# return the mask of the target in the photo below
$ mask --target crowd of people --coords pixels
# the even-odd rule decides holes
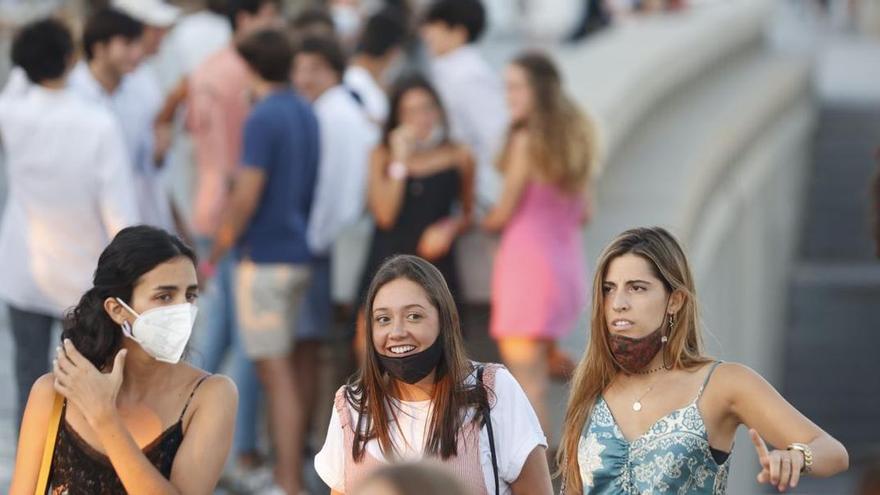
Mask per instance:
[[[0,138],[10,185],[0,231],[0,298],[8,305],[14,342],[19,442],[11,493],[211,493],[225,472],[244,492],[274,494],[307,494],[302,467],[309,462],[332,493],[378,493],[379,487],[411,494],[397,471],[380,469],[384,464],[433,458],[441,466],[423,479],[444,478],[462,493],[550,494],[556,466],[566,493],[724,492],[734,431],[747,424],[761,459],[758,481],[784,489],[796,486],[801,472],[827,477],[847,468],[844,447],[797,411],[745,366],[713,360],[702,349],[694,286],[683,250],[663,228],[635,229],[623,233],[603,252],[592,288],[587,285],[582,231],[592,214],[591,180],[598,154],[592,122],[566,94],[560,72],[545,52],[523,52],[497,75],[475,46],[486,27],[486,13],[479,0],[436,0],[419,9],[397,2],[379,2],[366,14],[334,1],[331,9],[304,9],[288,21],[279,0],[214,0],[188,15],[161,0],[116,0],[89,14],[76,36],[63,21],[48,17],[20,27],[12,47],[13,73],[0,94]],[[496,342],[504,365],[472,362],[462,332],[463,289],[457,257],[483,255],[459,249],[458,238],[474,230],[499,239],[492,267],[489,333]],[[323,444],[313,456],[308,431],[318,408],[322,366],[318,358],[342,318],[351,359],[337,364],[356,371],[336,392]],[[349,277],[355,295],[345,318],[337,312],[343,241],[367,218],[373,223],[361,246],[364,267]],[[549,438],[548,383],[573,375],[562,438]],[[591,307],[591,340],[577,366],[557,343]],[[194,185],[185,205],[173,201],[165,176],[177,159],[193,171]],[[62,344],[52,342],[52,326],[62,322]],[[259,442],[263,423],[268,427],[268,450]]]

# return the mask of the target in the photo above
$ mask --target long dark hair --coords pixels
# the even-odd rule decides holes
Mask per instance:
[[[177,257],[185,256],[197,264],[196,256],[193,250],[177,237],[161,229],[148,226],[136,226],[122,229],[100,255],[93,279],[93,287],[84,294],[77,305],[64,316],[62,338],[70,339],[76,348],[99,369],[104,369],[111,364],[122,343],[121,329],[104,309],[105,299],[115,297],[130,303],[134,287],[142,276],[161,264]]]
[[[384,262],[375,275],[369,288],[366,303],[366,353],[363,368],[346,384],[346,398],[358,414],[352,451],[353,458],[359,462],[363,457],[366,444],[370,439],[377,439],[384,455],[391,456],[395,454],[390,434],[393,427],[398,427],[397,414],[399,406],[392,401],[393,381],[382,368],[372,341],[373,324],[372,320],[373,302],[378,291],[389,282],[399,279],[407,279],[421,286],[432,305],[438,310],[440,330],[437,339],[442,339],[443,354],[436,369],[435,386],[432,399],[433,407],[424,453],[444,459],[457,455],[457,436],[464,423],[465,414],[471,406],[478,409],[473,421],[482,421],[484,412],[488,407],[488,392],[481,382],[466,386],[466,379],[475,369],[468,357],[463,344],[458,312],[452,296],[440,271],[430,263],[416,256],[397,255]],[[389,415],[394,421],[388,421]]]
[[[438,93],[428,80],[421,74],[416,73],[414,74],[404,75],[395,82],[391,90],[389,100],[389,107],[390,111],[383,128],[382,143],[387,147],[389,143],[390,134],[400,125],[400,105],[404,96],[411,90],[419,89],[427,92],[437,107],[440,114],[441,124],[443,131],[444,141],[449,140],[449,126],[447,116]]]

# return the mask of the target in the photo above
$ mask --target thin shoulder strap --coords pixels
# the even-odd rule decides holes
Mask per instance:
[[[699,401],[704,392],[705,388],[718,365],[722,363],[722,361],[715,361],[710,367],[709,371],[706,376],[699,390],[696,400]]]
[[[491,458],[495,485],[495,494],[500,495],[499,474],[492,423],[491,420],[491,409],[488,403],[488,390],[487,392],[487,401],[485,407],[484,415],[490,447]],[[482,384],[485,365],[479,365],[477,369],[477,382]]]
[[[193,388],[189,397],[182,411],[180,416],[179,421],[182,421],[189,406],[193,398],[196,391],[206,379],[213,375],[207,374],[200,378],[196,384]]]

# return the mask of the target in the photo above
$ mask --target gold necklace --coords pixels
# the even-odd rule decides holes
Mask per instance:
[[[641,401],[647,394],[651,392],[656,385],[660,378],[659,375],[647,390],[638,397],[636,399],[631,406],[633,411],[638,412],[642,410],[643,406]],[[652,370],[651,373],[655,371],[659,371],[659,369],[655,370]],[[661,369],[663,368],[661,365]]]

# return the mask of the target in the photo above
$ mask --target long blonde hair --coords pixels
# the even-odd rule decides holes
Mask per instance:
[[[530,158],[540,175],[564,191],[575,193],[586,187],[598,157],[596,133],[592,122],[564,92],[559,72],[554,63],[544,54],[533,52],[520,55],[510,62],[525,71],[533,97],[533,114],[524,122],[512,122],[508,130],[506,141],[499,158],[498,166],[502,169],[509,158],[513,133],[525,127],[529,135]]]
[[[603,285],[610,262],[623,255],[630,254],[640,256],[649,263],[655,275],[663,284],[670,294],[677,291],[684,296],[684,303],[676,315],[674,327],[669,330],[668,341],[663,347],[663,362],[672,368],[691,369],[711,360],[704,355],[701,335],[698,325],[699,319],[694,282],[686,257],[677,240],[662,227],[630,229],[617,236],[600,256],[593,283],[593,294],[590,338],[587,351],[576,368],[571,384],[562,437],[557,457],[559,472],[565,479],[566,493],[582,493],[582,483],[578,467],[577,451],[582,430],[591,413],[593,405],[600,394],[608,387],[619,369],[611,354],[608,338]]]

